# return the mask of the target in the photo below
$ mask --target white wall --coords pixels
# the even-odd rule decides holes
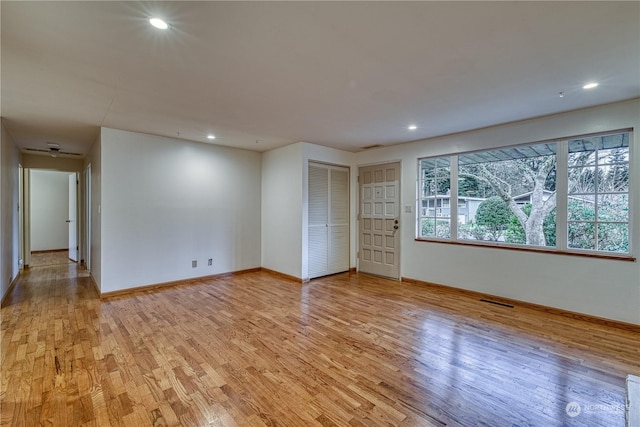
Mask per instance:
[[[349,167],[353,159],[353,153],[303,142],[264,152],[262,158],[262,266],[303,280],[308,279],[308,163],[314,161]],[[355,266],[355,242],[354,227],[351,226],[351,250],[350,265]],[[351,214],[352,224],[355,220],[355,206],[351,203]],[[355,190],[352,185],[351,192],[354,198]]]
[[[261,229],[260,215],[261,199],[260,189],[261,153],[104,128],[101,132],[101,291],[106,292],[172,281],[260,267]],[[198,268],[191,268],[192,260],[198,260]],[[207,258],[213,258],[213,266],[207,266]]]
[[[30,220],[31,232],[30,247],[32,252],[39,251],[68,249],[68,225],[66,221],[68,217],[69,201],[68,172],[64,172],[44,170],[30,170]]]
[[[19,274],[19,266],[18,262],[19,256],[18,213],[19,189],[19,167],[20,155],[12,138],[4,127],[4,123],[0,123],[0,210],[1,214],[0,227],[0,291],[3,298],[5,296],[12,281]]]
[[[262,196],[261,218],[262,226],[262,267],[283,273],[298,278],[302,278],[302,260],[301,256],[302,228],[303,170],[303,143],[298,143],[266,152],[262,154],[262,180],[261,184]]]
[[[359,165],[397,160],[402,160],[402,206],[410,205],[414,207],[412,213],[403,213],[401,241],[401,275],[405,277],[457,287],[631,323],[640,324],[640,262],[598,259],[582,257],[421,242],[415,241],[415,215],[417,168],[417,158],[456,153],[467,151],[633,127],[640,130],[640,99],[479,130],[358,153],[354,162]],[[640,133],[635,131],[632,149],[632,191],[640,195]],[[636,197],[636,205],[632,206],[632,231],[631,242],[635,257],[640,256],[640,208]]]
[[[102,255],[101,226],[101,173],[102,169],[101,162],[101,131],[86,157],[85,168],[90,164],[91,166],[91,223],[89,226],[91,229],[91,240],[89,245],[91,253],[91,266],[90,273],[99,289],[101,289]]]

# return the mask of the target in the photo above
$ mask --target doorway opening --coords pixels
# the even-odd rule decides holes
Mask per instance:
[[[25,211],[24,219],[25,225],[24,241],[25,255],[29,262],[28,267],[35,267],[77,263],[79,259],[78,226],[78,173],[31,169],[28,173],[28,198],[25,194],[25,203],[28,207]]]

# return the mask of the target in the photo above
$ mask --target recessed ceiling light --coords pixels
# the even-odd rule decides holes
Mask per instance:
[[[208,136],[207,134],[207,139],[208,139],[212,140],[216,138],[215,135],[211,134],[209,134]]]
[[[416,130],[417,128],[417,126],[415,125],[409,125],[408,128],[408,130]]]
[[[168,29],[168,24],[163,20],[159,18],[151,18],[149,21],[151,25],[155,27],[156,28],[161,29],[163,30]]]
[[[583,87],[583,89],[591,89],[596,87],[600,84],[596,82],[591,82],[586,84]]]

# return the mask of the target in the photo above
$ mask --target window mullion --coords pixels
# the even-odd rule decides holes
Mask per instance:
[[[450,158],[450,226],[451,240],[456,241],[458,240],[458,156],[453,154]]]
[[[418,239],[422,237],[420,230],[421,220],[421,210],[423,194],[422,192],[423,180],[422,162],[419,159],[417,170],[417,181],[415,210],[415,222],[416,226],[415,231],[415,235]]]
[[[640,240],[634,230],[634,228],[638,226],[638,222],[634,221],[635,213],[640,207],[640,197],[638,197],[639,192],[636,186],[640,181],[640,171],[638,167],[639,163],[633,159],[638,159],[636,146],[634,140],[634,132],[629,132],[629,139],[628,169],[630,177],[629,185],[627,190],[629,207],[627,221],[629,241],[629,254],[637,253],[638,244]]]
[[[563,251],[567,250],[568,242],[568,222],[567,218],[568,214],[568,141],[565,140],[557,142],[556,151],[556,245],[557,249]]]

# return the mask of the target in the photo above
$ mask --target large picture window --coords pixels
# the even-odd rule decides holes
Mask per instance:
[[[541,144],[517,147],[459,155],[458,160],[459,167],[458,178],[458,199],[474,207],[463,216],[459,214],[458,238],[462,240],[475,240],[524,244],[535,246],[555,246],[555,234],[545,233],[545,225],[555,224],[556,187],[556,143]],[[470,191],[481,197],[476,197],[474,201],[465,199]]]
[[[532,144],[419,160],[420,176],[419,191],[418,238],[446,240],[484,244],[528,247],[562,251],[630,254],[629,234],[630,182],[630,131]]]

